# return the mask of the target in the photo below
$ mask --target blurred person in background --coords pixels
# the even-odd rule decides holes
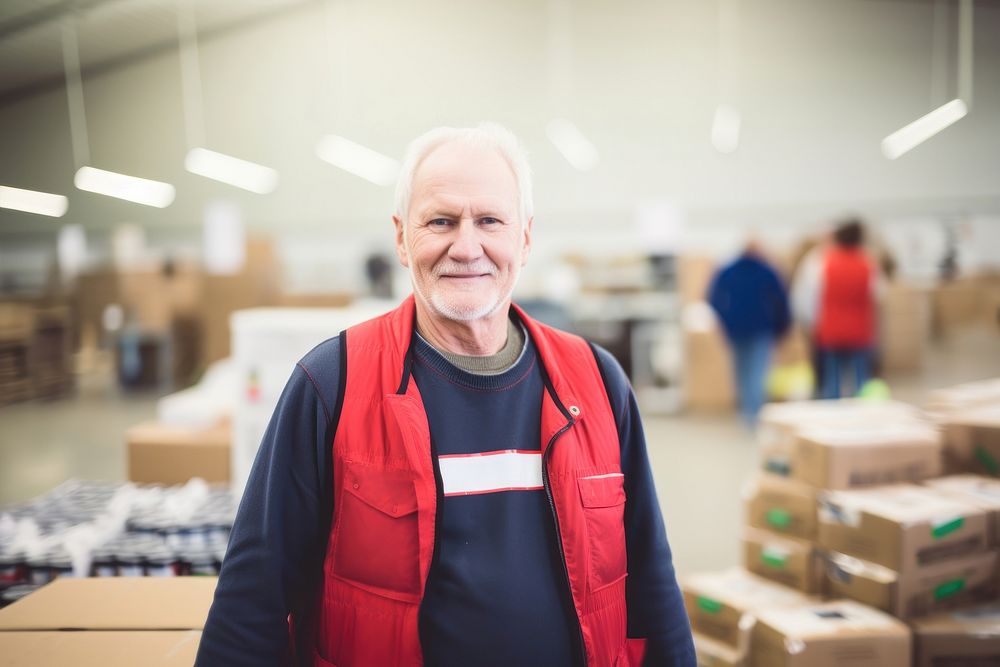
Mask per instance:
[[[385,667],[393,665],[695,666],[693,643],[655,490],[636,401],[622,368],[605,350],[533,320],[510,299],[529,252],[533,219],[529,168],[518,139],[500,126],[486,124],[471,129],[437,128],[411,143],[397,185],[395,224],[397,258],[410,272],[414,292],[396,310],[351,328],[314,348],[296,366],[268,426],[243,496],[199,650],[198,665],[336,665],[340,667]]]
[[[766,260],[757,241],[750,240],[740,255],[719,269],[711,281],[707,299],[718,316],[732,352],[741,415],[749,426],[754,426],[758,414],[766,399],[766,381],[775,344],[788,332],[790,324],[789,302],[785,285],[775,269]]]
[[[793,303],[804,320],[811,323],[821,368],[819,390],[820,398],[830,399],[856,395],[870,378],[877,323],[877,305],[882,283],[877,263],[864,248],[865,230],[860,219],[851,218],[838,225],[829,242],[819,247],[806,258],[800,267],[793,293]],[[851,391],[844,391],[845,376],[851,380]]]

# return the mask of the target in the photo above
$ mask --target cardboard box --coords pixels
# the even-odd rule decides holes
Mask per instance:
[[[743,648],[735,648],[701,635],[695,632],[693,636],[697,662],[697,667],[745,667],[746,663],[748,642]]]
[[[865,490],[823,492],[819,499],[819,547],[863,559],[899,572],[909,573],[932,564],[984,552],[989,546],[988,518],[985,510],[945,495],[930,488],[911,485],[897,485]]]
[[[984,292],[983,288],[976,280],[967,278],[940,285],[932,290],[933,322],[934,333],[938,336],[947,336],[958,330],[982,323],[982,303]]]
[[[817,490],[810,485],[769,474],[763,474],[752,480],[747,492],[746,507],[748,525],[808,540],[815,540],[817,535]]]
[[[986,667],[1000,664],[1000,603],[995,602],[988,605],[924,618],[912,623],[914,642],[914,667]]]
[[[991,404],[1000,404],[1000,378],[996,378],[967,383],[932,391],[926,406],[927,411],[937,415],[945,415],[954,412]]]
[[[150,421],[138,424],[127,431],[126,438],[127,444],[128,480],[141,483],[182,484],[194,477],[199,477],[208,482],[226,482],[230,481],[231,459],[231,425],[227,420],[207,429],[192,429]]]
[[[728,411],[734,409],[736,397],[731,357],[731,353],[722,333],[715,328],[710,330],[684,330],[685,363],[684,376],[684,400],[685,408],[696,411]]]
[[[954,475],[925,481],[923,484],[947,495],[952,495],[959,499],[973,504],[985,510],[988,514],[990,526],[990,548],[1000,548],[1000,480],[976,475]]]
[[[880,351],[881,368],[885,371],[910,371],[919,370],[922,366],[927,342],[930,337],[930,304],[926,290],[898,283],[889,286],[886,290],[881,302]]]
[[[828,552],[826,556],[826,587],[831,597],[845,597],[885,611],[903,620],[956,608],[992,599],[997,593],[996,571],[998,560],[997,552],[988,552],[927,566],[911,573],[899,573],[884,567],[841,554]]]
[[[756,667],[910,667],[911,653],[911,635],[906,625],[882,612],[852,601],[843,600],[790,609],[768,610],[760,613],[751,637],[750,664]]]
[[[913,421],[906,423],[892,423],[842,424],[823,427],[809,427],[798,432],[791,456],[791,477],[818,487],[828,489],[843,489],[867,487],[903,482],[915,482],[942,474],[940,433],[930,424]]]
[[[761,449],[763,470],[788,477],[791,473],[792,463],[791,459],[798,435],[804,429],[826,425],[839,426],[843,425],[880,423],[889,424],[917,422],[921,421],[920,411],[911,405],[896,401],[870,401],[855,399],[800,401],[766,404],[760,413],[757,432],[758,443]]]
[[[685,604],[693,631],[705,637],[734,649],[745,647],[748,630],[753,621],[752,614],[757,609],[807,605],[814,601],[801,593],[753,574],[739,567],[735,567],[720,572],[702,573],[683,578],[681,584]]]
[[[90,630],[126,631],[137,630],[202,630],[212,602],[217,581],[216,577],[134,577],[82,578],[60,577],[48,585],[0,610],[0,634],[5,631]]]
[[[808,595],[818,595],[822,593],[823,577],[820,561],[813,544],[807,541],[784,536],[753,528],[746,528],[744,535],[744,568],[760,576],[790,587]]]
[[[180,631],[86,632],[37,631],[25,632],[0,632],[0,665],[8,666],[39,667],[70,665],[77,667],[134,667],[138,665],[153,667],[189,667],[194,664],[202,632],[195,630]]]
[[[944,435],[944,457],[946,471],[952,473],[968,472],[988,475],[996,477],[1000,476],[1000,400],[995,404],[988,404],[953,412],[941,419]]]

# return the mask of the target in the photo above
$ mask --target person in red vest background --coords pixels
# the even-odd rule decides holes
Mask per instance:
[[[613,667],[635,665],[695,667],[695,652],[654,485],[636,401],[623,370],[606,350],[532,319],[512,302],[512,292],[530,251],[533,217],[530,171],[520,142],[505,128],[487,123],[474,128],[437,128],[411,143],[397,185],[394,222],[397,258],[410,272],[414,293],[392,312],[350,328],[312,349],[292,372],[262,442],[239,509],[199,648],[197,665],[299,665],[343,667],[513,665]]]
[[[860,220],[849,219],[837,226],[829,243],[809,258],[803,266],[801,280],[802,290],[797,302],[812,310],[813,338],[818,349],[821,368],[820,397],[830,399],[857,394],[870,377],[877,338],[878,298],[881,291],[881,280],[878,265],[864,247],[865,230]]]

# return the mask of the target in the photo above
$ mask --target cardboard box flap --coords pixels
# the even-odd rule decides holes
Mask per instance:
[[[828,568],[833,568],[830,574],[843,573],[852,577],[861,577],[887,585],[896,581],[898,576],[896,572],[886,567],[847,555],[834,552],[827,552],[826,555]]]
[[[202,632],[195,630],[180,631],[78,632],[44,631],[22,632],[0,632],[0,662],[5,665],[22,665],[36,667],[47,665],[72,665],[76,667],[134,667],[139,664],[148,667],[189,667],[194,663]]]
[[[950,414],[944,419],[942,423],[994,429],[1000,428],[1000,402],[996,404],[987,405],[966,409]]]
[[[909,636],[909,629],[899,621],[884,613],[862,604],[847,600],[840,600],[831,602],[795,608],[777,609],[758,612],[758,622],[763,623],[779,631],[787,638],[804,642],[834,638],[884,636]]]
[[[217,579],[213,577],[192,577],[158,578],[154,577],[80,578],[61,577],[0,611],[0,630],[179,630],[202,629],[214,596]]]
[[[930,488],[901,484],[864,490],[830,491],[823,493],[820,499],[820,514],[822,520],[856,525],[857,516],[862,512],[892,520],[904,526],[925,523],[931,524],[932,531],[945,533],[966,517],[986,514],[983,509],[963,500],[936,492]]]
[[[983,506],[1000,509],[1000,480],[977,475],[968,474],[966,475],[954,475],[926,481],[925,485],[929,487],[950,493],[954,493],[963,497],[967,496]]]
[[[852,423],[846,424],[834,422],[818,426],[811,426],[801,429],[798,435],[799,439],[826,446],[841,447],[907,446],[924,445],[928,447],[940,446],[940,433],[931,425],[914,422],[900,423]]]
[[[919,619],[913,622],[914,633],[923,636],[948,636],[963,637],[974,636],[978,638],[1000,638],[1000,601],[985,605]]]
[[[767,608],[808,604],[812,599],[794,590],[753,574],[738,566],[721,572],[695,574],[685,578],[683,588],[698,596],[699,601],[704,598],[705,604],[711,606],[713,602],[728,605],[741,611],[749,611],[759,608]]]

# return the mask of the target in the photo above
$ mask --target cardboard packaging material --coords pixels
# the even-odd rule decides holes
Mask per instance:
[[[812,542],[774,534],[767,531],[748,527],[744,534],[744,567],[753,573],[797,590],[808,595],[820,595],[823,591],[823,575],[820,561]]]
[[[748,650],[748,645],[742,648],[735,648],[694,632],[693,637],[698,667],[745,667]]]
[[[732,649],[745,648],[749,629],[754,620],[752,615],[755,610],[762,609],[805,605],[816,601],[801,593],[753,574],[739,567],[735,567],[720,572],[700,573],[684,578],[681,583],[684,600],[693,631],[713,641],[722,643]]]
[[[940,285],[933,290],[932,296],[934,333],[939,336],[946,336],[958,330],[981,322],[983,290],[977,280],[966,278]]]
[[[865,490],[823,492],[819,500],[819,547],[863,559],[899,572],[912,573],[923,567],[949,560],[984,552],[989,548],[988,514],[980,508],[945,495],[930,488],[911,485],[898,485]]]
[[[712,257],[696,255],[682,255],[677,258],[677,279],[682,305],[706,300],[709,286],[717,267],[717,261]]]
[[[208,482],[228,482],[230,478],[232,428],[227,420],[208,428],[187,428],[150,421],[141,423],[129,429],[126,435],[128,468],[128,480],[141,483],[182,484],[195,477],[199,477]]]
[[[730,351],[722,333],[716,329],[709,330],[684,330],[685,365],[684,376],[684,401],[687,409],[698,411],[730,411],[735,405],[735,391]]]
[[[997,552],[988,552],[927,566],[911,573],[899,573],[884,567],[841,554],[830,552],[826,554],[827,590],[832,597],[846,597],[882,610],[904,620],[957,608],[992,599],[997,593],[996,571],[998,560]]]
[[[1000,603],[994,602],[987,605],[924,618],[912,623],[915,650],[914,667],[985,667],[1000,664]]]
[[[882,369],[889,371],[907,371],[918,370],[922,367],[926,345],[930,337],[930,306],[928,294],[925,290],[908,285],[896,283],[889,286],[882,297],[880,329],[881,338],[880,357]]]
[[[943,493],[973,504],[985,510],[989,516],[990,548],[1000,548],[1000,480],[976,475],[954,475],[924,481],[924,485]]]
[[[841,600],[798,608],[769,610],[760,613],[752,634],[750,656],[750,663],[755,667],[903,667],[909,667],[911,658],[911,634],[906,625],[882,612],[852,601]]]
[[[195,630],[182,631],[84,632],[39,631],[23,632],[0,632],[0,664],[7,666],[37,667],[61,665],[72,665],[76,667],[133,667],[140,665],[151,667],[189,667],[194,664],[202,632]]]
[[[967,472],[1000,477],[1000,401],[994,404],[988,404],[954,412],[942,418],[941,422],[944,433],[944,458],[946,472],[953,473]]]
[[[856,399],[796,401],[783,403],[771,403],[764,406],[759,417],[757,436],[762,456],[762,465],[765,470],[779,475],[790,476],[792,464],[791,458],[799,432],[807,428],[820,427],[828,424],[834,427],[876,423],[889,424],[917,422],[922,421],[921,412],[911,405],[896,401],[875,402]]]
[[[202,630],[212,602],[217,581],[216,577],[129,577],[81,578],[61,577],[37,591],[0,610],[0,637],[4,631],[90,630],[128,631],[137,630]]]
[[[818,487],[828,489],[845,489],[875,486],[903,482],[916,482],[941,474],[941,439],[937,429],[928,423],[911,422],[907,423],[876,423],[807,428],[799,432],[791,456],[791,477]]]
[[[976,407],[993,404],[1000,404],[1000,378],[993,378],[974,382],[966,383],[932,391],[925,407],[927,411],[936,415],[943,415]]]
[[[753,479],[747,490],[746,497],[747,524],[753,527],[765,529],[795,537],[808,540],[815,540],[817,535],[817,490],[813,486],[774,475],[764,473]]]

